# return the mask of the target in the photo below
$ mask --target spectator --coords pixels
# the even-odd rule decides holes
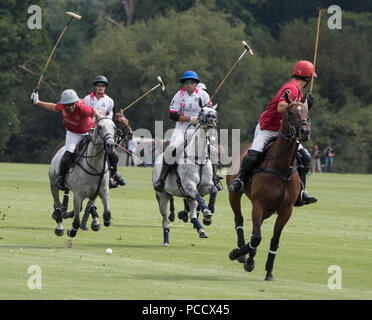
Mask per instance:
[[[322,171],[321,168],[320,155],[320,151],[318,145],[314,145],[314,148],[312,156],[313,156],[313,160],[312,173],[316,172],[320,172]]]
[[[132,139],[128,141],[128,149],[129,153],[127,155],[127,161],[126,166],[135,166],[133,158],[134,153],[135,155],[136,147],[136,142]]]
[[[331,144],[327,146],[323,152],[325,156],[324,172],[334,172],[333,166],[334,154],[335,156],[334,150]]]

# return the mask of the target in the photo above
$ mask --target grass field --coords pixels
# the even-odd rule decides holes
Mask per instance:
[[[264,282],[265,272],[264,267],[274,224],[275,216],[264,222],[262,229],[262,240],[256,256],[256,269],[251,273],[244,272],[242,264],[228,260],[228,254],[236,245],[233,215],[228,202],[226,188],[218,195],[213,223],[205,228],[209,239],[200,239],[190,223],[184,223],[177,219],[171,224],[170,247],[161,247],[162,237],[161,218],[152,188],[150,168],[119,168],[127,181],[127,186],[111,190],[111,205],[113,220],[111,227],[103,227],[101,202],[97,204],[102,227],[99,232],[79,230],[75,239],[54,236],[55,222],[51,219],[52,201],[49,189],[48,165],[14,164],[0,163],[0,299],[164,299],[233,299],[372,299],[372,211],[371,207],[372,175],[315,174],[308,177],[308,191],[319,198],[318,204],[295,209],[283,232],[273,272],[276,281]],[[338,265],[342,271],[342,289],[331,290],[328,286],[328,268],[332,265]],[[28,268],[32,265],[40,266],[42,276],[42,288],[33,290],[28,288]],[[244,198],[245,233],[248,238],[251,232],[250,203]],[[181,199],[176,199],[176,212],[182,208]],[[72,219],[64,221],[65,232],[71,225]],[[112,248],[113,252],[110,256],[105,253],[106,248]]]

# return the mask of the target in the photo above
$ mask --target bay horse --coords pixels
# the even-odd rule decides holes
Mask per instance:
[[[243,217],[241,211],[241,200],[242,194],[237,194],[229,191],[229,201],[235,217],[235,222],[238,239],[238,247],[230,252],[229,257],[232,260],[238,259],[239,262],[244,262],[244,269],[250,273],[255,267],[254,258],[261,240],[261,226],[264,220],[270,217],[273,213],[277,213],[275,224],[265,268],[266,272],[265,280],[270,281],[274,280],[272,272],[282,230],[291,216],[294,205],[300,192],[300,179],[296,165],[296,157],[299,141],[308,141],[310,134],[310,121],[308,117],[308,109],[303,103],[291,101],[286,91],[285,97],[288,104],[282,120],[278,136],[271,148],[264,152],[264,158],[262,163],[254,169],[249,182],[244,184],[244,193],[252,202],[252,220],[253,228],[250,242],[245,245],[243,226]],[[250,143],[244,147],[240,155],[240,165],[250,147]],[[225,176],[229,186],[237,174]],[[248,260],[244,259],[245,254],[249,254]]]

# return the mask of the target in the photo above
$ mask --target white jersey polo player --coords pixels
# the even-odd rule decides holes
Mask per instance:
[[[200,81],[196,72],[192,71],[185,71],[180,81],[183,85],[181,88],[175,95],[172,100],[169,109],[169,118],[177,122],[169,145],[164,153],[164,159],[162,169],[159,178],[154,185],[154,189],[160,192],[164,190],[165,179],[169,171],[170,165],[174,163],[175,159],[173,155],[174,150],[178,151],[185,141],[185,134],[187,136],[192,135],[195,129],[200,111],[199,100],[200,98],[203,106],[210,103],[210,98],[208,93],[204,90],[197,88],[197,85]]]

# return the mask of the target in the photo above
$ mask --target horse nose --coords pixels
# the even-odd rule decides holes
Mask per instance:
[[[106,151],[111,152],[113,151],[114,147],[114,141],[112,139],[108,139],[105,143],[105,147]]]
[[[309,140],[310,134],[310,129],[306,127],[302,127],[300,130],[300,139],[301,141],[305,141]]]

